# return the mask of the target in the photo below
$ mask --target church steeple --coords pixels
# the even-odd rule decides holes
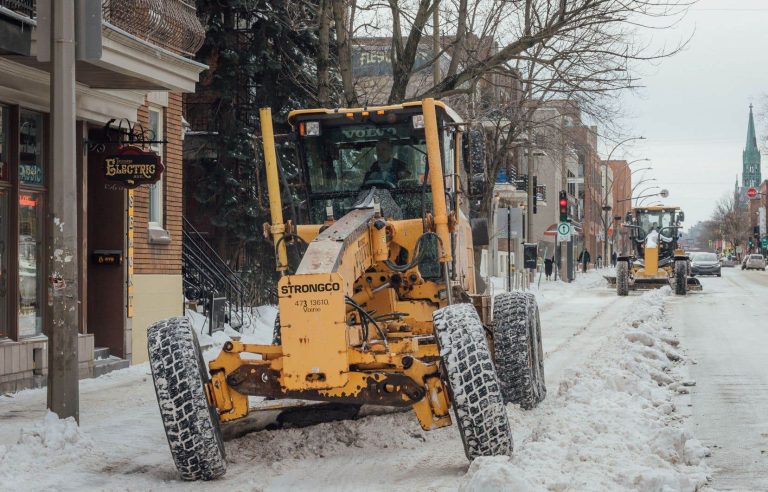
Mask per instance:
[[[761,158],[757,143],[755,127],[752,108],[753,109],[752,105],[750,104],[746,144],[743,153],[743,169],[742,178],[744,187],[759,187],[761,182]]]

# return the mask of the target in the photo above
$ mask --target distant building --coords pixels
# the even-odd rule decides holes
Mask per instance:
[[[610,184],[612,191],[612,209],[610,213],[612,220],[613,233],[611,236],[614,246],[614,250],[618,252],[625,252],[629,250],[628,238],[626,232],[620,226],[625,216],[631,209],[631,195],[632,185],[630,168],[626,160],[610,160],[608,164],[613,174],[612,184]]]
[[[759,188],[761,181],[761,156],[757,144],[754,120],[753,115],[752,106],[750,103],[746,144],[743,153],[743,161],[742,182],[744,188],[754,187]]]

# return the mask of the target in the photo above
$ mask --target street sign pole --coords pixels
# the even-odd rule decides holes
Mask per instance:
[[[79,317],[77,227],[77,189],[75,137],[75,1],[51,1],[50,38],[51,70],[50,89],[52,177],[50,214],[51,222],[51,245],[49,253],[49,286],[52,305],[48,336],[47,407],[61,418],[73,417],[79,422],[78,355],[78,323]]]

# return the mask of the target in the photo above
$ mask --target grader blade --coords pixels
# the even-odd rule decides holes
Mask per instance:
[[[661,278],[636,278],[632,287],[631,288],[635,290],[649,290],[658,289],[670,285],[669,279],[665,277]]]
[[[222,433],[225,440],[235,439],[250,433],[265,430],[306,427],[321,423],[348,420],[382,414],[410,411],[410,408],[399,408],[374,405],[357,405],[295,400],[264,400],[251,405],[247,416],[240,419],[221,423]]]

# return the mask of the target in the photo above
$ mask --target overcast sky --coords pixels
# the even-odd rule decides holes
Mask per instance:
[[[653,169],[644,175],[658,179],[640,186],[659,184],[670,191],[670,196],[663,203],[681,206],[686,211],[686,227],[710,216],[715,201],[733,188],[736,175],[741,179],[742,151],[745,145],[749,103],[754,103],[756,111],[763,111],[768,90],[768,0],[699,0],[675,32],[656,33],[653,41],[672,41],[694,32],[690,45],[684,52],[664,61],[657,67],[644,68],[643,90],[623,98],[629,115],[624,123],[630,135],[641,135],[648,139],[627,147],[624,157],[617,151],[613,158],[650,158]],[[763,139],[768,129],[763,120],[757,122],[758,140]],[[763,155],[762,178],[766,179],[767,156]],[[648,167],[642,162],[637,162],[632,168]],[[632,177],[636,181],[643,173],[639,172]]]

